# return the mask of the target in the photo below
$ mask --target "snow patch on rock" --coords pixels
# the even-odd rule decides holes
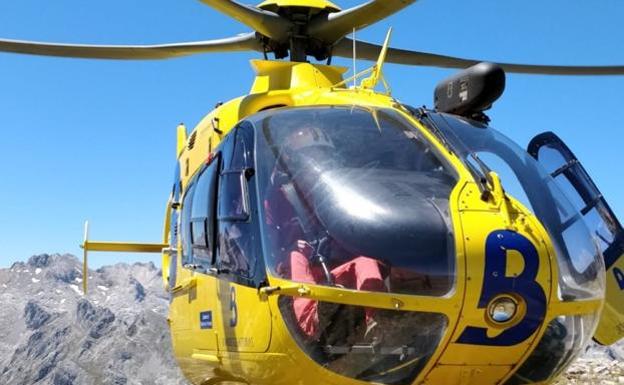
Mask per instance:
[[[71,284],[69,285],[71,289],[79,295],[83,295],[82,291],[79,289],[77,285]]]

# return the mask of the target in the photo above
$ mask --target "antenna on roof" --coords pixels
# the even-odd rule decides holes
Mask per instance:
[[[356,65],[357,53],[357,49],[356,44],[357,46],[356,34],[356,30],[357,29],[353,28],[353,76],[354,74],[353,81],[353,87],[354,89],[357,85],[357,69]]]
[[[381,52],[376,63],[372,68],[370,77],[364,79],[361,83],[361,87],[364,89],[374,89],[380,81],[381,81],[385,88],[387,93],[390,94],[390,88],[383,75],[383,67],[385,63],[392,34],[392,28],[390,28],[387,33]]]

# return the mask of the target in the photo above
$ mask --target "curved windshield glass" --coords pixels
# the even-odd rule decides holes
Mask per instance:
[[[537,216],[549,233],[558,257],[560,274],[560,299],[570,300],[600,297],[604,295],[603,262],[598,248],[583,218],[543,166],[516,144],[498,131],[476,122],[445,114],[430,113],[428,123],[433,124],[446,138],[465,161],[468,166],[475,170],[474,164],[475,158],[500,175],[504,187],[509,194],[519,200]]]
[[[359,290],[438,296],[449,294],[455,282],[455,262],[454,239],[449,211],[449,196],[458,179],[451,168],[426,140],[399,113],[392,110],[343,107],[285,108],[263,113],[251,119],[256,128],[257,186],[263,213],[263,235],[267,264],[275,275],[298,282],[320,284]],[[301,308],[297,314],[303,324],[307,316],[311,316],[309,328],[314,329],[314,317]]]

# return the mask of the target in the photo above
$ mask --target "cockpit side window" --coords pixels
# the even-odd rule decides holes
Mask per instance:
[[[195,189],[195,184],[193,183],[187,187],[184,197],[182,206],[181,223],[181,231],[182,255],[182,265],[185,266],[192,264],[192,248],[191,225],[191,211],[194,191]]]
[[[603,196],[580,162],[564,142],[552,132],[546,132],[535,137],[529,145],[528,151],[535,158],[547,169],[559,187],[563,190],[573,203],[576,212],[583,216],[599,247],[604,256],[607,269],[621,256],[624,245],[623,237],[624,231],[619,221]]]
[[[213,251],[215,246],[214,237],[215,228],[214,224],[216,207],[217,180],[221,158],[218,154],[207,166],[206,164],[191,181],[183,197],[181,219],[180,218],[182,253],[182,266],[191,267],[195,270],[204,271],[208,270],[213,263]]]
[[[213,263],[214,239],[214,223],[217,192],[217,178],[219,171],[221,157],[217,156],[202,170],[197,179],[192,203],[191,214],[191,234],[193,258],[193,263],[204,270],[208,269]]]
[[[250,186],[254,186],[255,180],[255,171],[253,167],[253,127],[247,123],[242,123],[230,133],[233,137],[233,144],[232,153],[223,155],[229,158],[220,174],[219,187],[218,222],[218,253],[217,264],[220,271],[242,279],[239,283],[252,285],[257,269],[260,243],[257,219],[256,197],[250,193]]]

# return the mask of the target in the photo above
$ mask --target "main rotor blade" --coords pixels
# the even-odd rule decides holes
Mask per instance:
[[[288,34],[293,27],[291,22],[272,12],[262,10],[252,6],[244,5],[232,0],[199,0],[203,3],[229,16],[250,27],[263,35],[278,41],[283,42],[287,41]]]
[[[247,33],[235,37],[216,40],[156,45],[121,46],[114,45],[110,46],[96,45],[72,45],[25,41],[0,39],[0,52],[5,52],[36,55],[79,58],[103,59],[138,60],[165,59],[203,53],[245,51],[251,50],[263,52],[263,47],[256,37],[255,33]]]
[[[507,72],[514,73],[556,75],[624,75],[624,66],[561,66],[539,65],[531,65],[504,63],[497,63]],[[479,60],[467,59],[399,49],[389,48],[387,55],[387,62],[399,64],[410,65],[465,69],[480,62]],[[376,44],[358,41],[356,45],[356,50],[358,59],[362,59],[376,61],[383,48]],[[333,56],[352,58],[353,54],[353,40],[349,38],[345,38],[333,47]]]
[[[354,29],[358,30],[366,27],[388,17],[393,14],[412,4],[418,0],[371,0],[364,4],[336,13],[324,14],[311,21],[308,31],[310,36],[328,43],[333,43],[345,36],[351,33]]]

